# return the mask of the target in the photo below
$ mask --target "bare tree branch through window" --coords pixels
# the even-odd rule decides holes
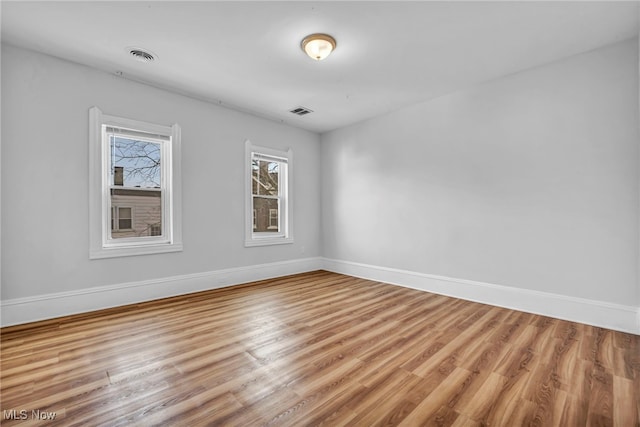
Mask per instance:
[[[121,167],[123,171],[124,182],[120,185],[127,187],[156,188],[160,186],[161,156],[161,149],[160,144],[153,142],[137,140],[115,136],[111,136],[111,146],[112,164],[113,168]]]

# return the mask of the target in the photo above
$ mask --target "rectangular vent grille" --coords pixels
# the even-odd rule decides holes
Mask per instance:
[[[290,111],[290,112],[299,116],[303,116],[307,114],[312,113],[313,111],[305,107],[297,107],[291,110]]]

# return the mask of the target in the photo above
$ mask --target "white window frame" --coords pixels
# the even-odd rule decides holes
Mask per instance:
[[[90,249],[89,254],[90,259],[96,259],[182,251],[181,200],[181,141],[181,129],[179,125],[165,126],[104,114],[96,107],[91,107],[90,112],[90,120],[89,155],[90,159],[89,176]],[[147,236],[111,239],[111,208],[110,147],[106,127],[125,129],[162,137],[161,152],[162,230],[162,236]],[[132,208],[132,226],[134,219],[134,213]]]
[[[294,242],[292,220],[293,204],[292,197],[293,153],[291,148],[285,151],[254,145],[248,139],[245,143],[245,247],[261,246],[281,244],[290,244]],[[279,233],[269,232],[254,232],[254,216],[252,184],[252,162],[254,153],[277,160],[285,167],[279,170],[279,213],[278,217],[280,229]]]

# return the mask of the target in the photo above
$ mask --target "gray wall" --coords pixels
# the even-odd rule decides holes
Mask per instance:
[[[96,70],[25,50],[2,45],[2,300],[80,289],[274,262],[320,256],[320,175],[318,135],[123,79]],[[95,105],[107,114],[167,125],[178,123],[182,128],[183,252],[101,260],[88,260],[88,138],[89,108]],[[244,143],[247,138],[257,145],[294,150],[294,245],[244,248]]]
[[[322,136],[323,252],[327,258],[502,285],[609,302],[640,305],[638,285],[639,155],[638,100],[638,45],[635,39],[509,76],[326,134]]]

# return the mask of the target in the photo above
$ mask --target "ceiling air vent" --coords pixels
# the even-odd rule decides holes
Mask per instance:
[[[307,114],[312,113],[313,111],[305,107],[297,107],[291,110],[290,111],[290,112],[299,116],[303,116]]]
[[[143,49],[137,48],[129,48],[129,54],[134,57],[138,61],[147,63],[152,62],[156,59],[156,56],[150,52]]]

